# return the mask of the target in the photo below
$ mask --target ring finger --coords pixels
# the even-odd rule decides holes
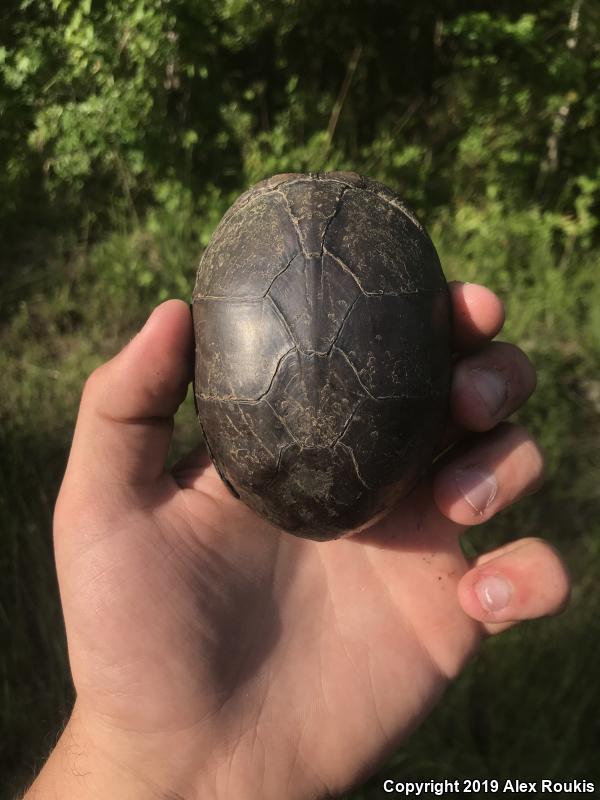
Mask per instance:
[[[518,499],[537,490],[543,482],[544,468],[544,459],[540,448],[524,428],[510,423],[502,423],[492,431],[477,437],[472,444],[465,444],[461,452],[454,454],[437,471],[433,484],[434,500],[440,511],[451,520],[462,525],[474,525],[488,520],[502,509],[510,505]]]

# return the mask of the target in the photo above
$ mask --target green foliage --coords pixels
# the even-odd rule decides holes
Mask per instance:
[[[370,3],[273,0],[257,3],[252,0],[140,0],[93,2],[86,0],[14,0],[2,18],[0,57],[0,109],[4,122],[0,138],[3,153],[2,190],[14,202],[2,211],[5,218],[24,210],[14,199],[34,189],[47,201],[66,207],[76,223],[103,220],[110,214],[141,213],[157,200],[156,185],[181,185],[198,199],[216,185],[232,191],[277,170],[325,169],[349,165],[398,185],[421,210],[453,206],[488,193],[511,207],[537,203],[548,209],[573,213],[582,194],[597,211],[600,145],[589,135],[598,119],[599,105],[596,89],[600,75],[600,13],[594,4],[534,3],[525,11],[505,0],[492,13],[476,8],[459,11],[443,3],[378,6],[378,15],[369,14]]]
[[[443,213],[438,216],[432,230],[442,241],[441,259],[449,276],[481,283],[489,282],[506,301],[508,314],[507,335],[533,349],[542,352],[555,346],[555,333],[557,328],[582,356],[590,353],[590,344],[597,335],[593,297],[597,295],[598,255],[587,247],[590,223],[584,209],[580,217],[569,217],[534,207],[519,211],[507,211],[499,201],[489,200],[481,206],[464,205],[453,214]],[[518,315],[513,313],[513,303],[521,310]]]

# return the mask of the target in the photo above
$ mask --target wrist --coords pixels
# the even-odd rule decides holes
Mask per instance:
[[[150,753],[135,736],[119,731],[111,731],[84,715],[76,704],[69,720],[42,770],[24,796],[22,800],[105,800],[110,797],[126,800],[163,800],[182,795],[187,797],[184,781],[173,775],[174,763],[166,753]]]

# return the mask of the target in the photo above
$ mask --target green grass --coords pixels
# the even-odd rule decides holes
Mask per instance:
[[[575,237],[558,253],[553,221],[534,211],[502,217],[496,208],[464,209],[462,218],[433,220],[431,228],[448,275],[485,283],[499,292],[507,304],[506,338],[523,345],[539,370],[538,392],[518,417],[536,433],[546,450],[550,474],[543,490],[468,537],[478,552],[520,536],[544,536],[562,551],[572,573],[574,587],[571,608],[557,619],[528,623],[486,643],[480,656],[451,688],[435,712],[378,776],[350,795],[353,799],[383,797],[381,776],[402,779],[486,778],[583,778],[600,781],[597,745],[600,740],[600,684],[596,677],[600,651],[600,587],[596,578],[600,561],[600,281],[600,252],[583,247]],[[51,748],[72,700],[51,543],[51,513],[65,464],[82,382],[94,366],[116,351],[134,333],[156,301],[168,296],[190,297],[196,259],[214,221],[196,227],[178,211],[174,216],[155,216],[133,230],[120,230],[95,245],[79,246],[67,243],[43,264],[4,279],[2,301],[4,320],[0,329],[0,528],[0,623],[2,712],[0,718],[0,800],[9,800],[28,782]],[[199,440],[189,396],[177,419],[174,455]]]

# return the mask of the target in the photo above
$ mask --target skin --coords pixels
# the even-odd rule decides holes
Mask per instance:
[[[55,511],[55,552],[73,678],[78,695],[73,712],[51,756],[26,798],[186,798],[317,798],[338,794],[365,778],[416,728],[478,649],[483,639],[523,620],[560,612],[567,602],[570,579],[555,549],[539,539],[518,539],[469,563],[462,554],[458,535],[470,525],[481,523],[541,485],[544,457],[527,431],[503,420],[523,404],[535,386],[535,372],[525,355],[511,344],[491,342],[505,319],[500,299],[482,286],[452,283],[455,358],[450,421],[442,447],[454,444],[436,463],[433,474],[383,521],[353,537],[323,544],[295,538],[262,521],[229,494],[204,454],[196,449],[169,472],[164,469],[176,410],[186,395],[193,368],[193,335],[187,304],[169,300],[155,310],[142,330],[120,353],[93,373],[84,389],[70,457]],[[472,467],[492,474],[493,498],[481,511],[461,495],[456,475],[472,476]],[[485,369],[500,379],[497,403],[476,387]],[[492,579],[492,599],[507,601],[495,611],[484,606],[483,579]]]

